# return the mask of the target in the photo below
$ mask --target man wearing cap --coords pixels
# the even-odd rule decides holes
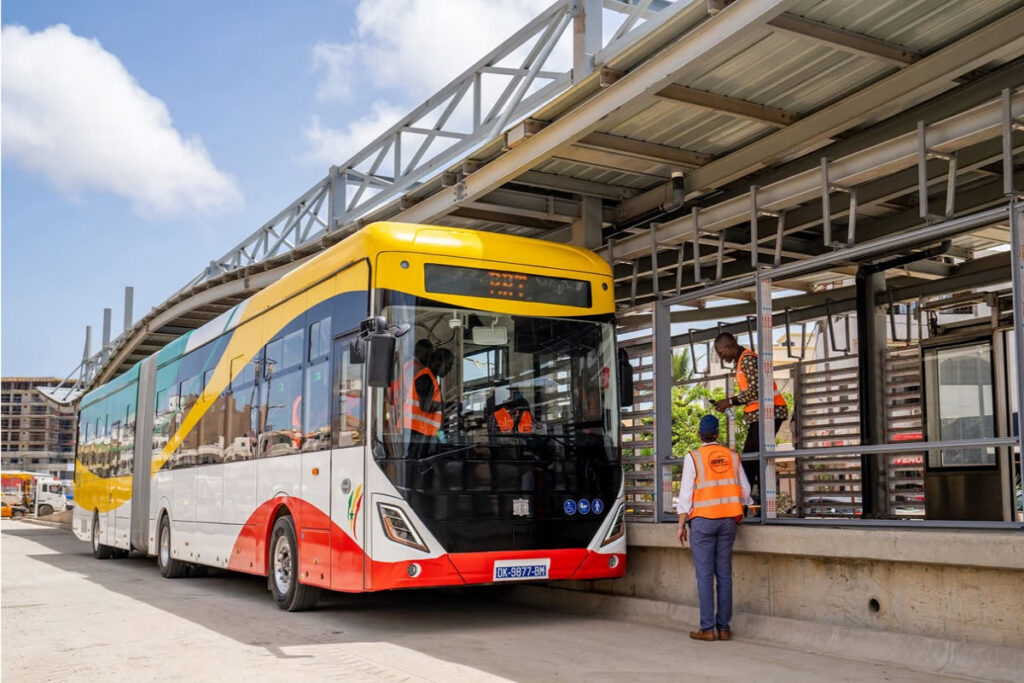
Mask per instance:
[[[720,421],[711,414],[700,419],[698,430],[702,445],[684,458],[681,485],[676,507],[679,516],[677,537],[682,547],[689,540],[696,573],[700,611],[700,630],[690,633],[690,638],[707,641],[720,640],[729,640],[731,636],[730,623],[732,616],[732,555],[737,525],[742,522],[742,505],[750,503],[750,486],[736,452],[718,443]],[[714,582],[717,578],[717,615],[715,609]],[[688,534],[687,521],[691,526]]]

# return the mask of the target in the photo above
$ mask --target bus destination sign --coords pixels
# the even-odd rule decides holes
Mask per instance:
[[[591,304],[590,282],[586,281],[496,270],[434,264],[425,264],[425,290],[430,292],[538,303],[548,303],[588,308]]]

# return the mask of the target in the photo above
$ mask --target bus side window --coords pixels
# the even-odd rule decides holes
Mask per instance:
[[[135,407],[131,402],[126,406],[125,415],[125,420],[122,427],[122,433],[121,438],[124,457],[124,464],[122,474],[129,475],[133,473],[134,457],[135,425]],[[124,391],[137,391],[137,387],[132,387]]]
[[[350,362],[352,336],[334,340],[334,378],[333,383],[334,391],[335,413],[333,429],[334,436],[334,447],[338,448],[355,446],[362,444],[363,424],[363,365]]]
[[[316,451],[330,448],[330,402],[331,398],[330,385],[330,317],[314,322],[309,327],[309,346],[308,365],[305,369],[303,426],[304,434],[303,451]]]
[[[268,388],[264,394],[267,398],[266,419],[262,433],[259,457],[273,457],[287,455],[298,451],[301,446],[302,436],[302,370],[299,368],[282,372],[275,371],[267,380]]]
[[[225,390],[211,403],[201,418],[197,427],[199,434],[198,442],[199,464],[216,464],[222,462],[224,457],[225,409],[228,394]],[[216,369],[208,369],[204,375],[202,395],[206,395]]]
[[[251,460],[253,456],[252,445],[254,432],[252,428],[253,408],[256,403],[256,365],[258,361],[247,359],[244,355],[231,359],[231,386],[224,405],[225,419],[224,462],[237,462],[241,460]]]

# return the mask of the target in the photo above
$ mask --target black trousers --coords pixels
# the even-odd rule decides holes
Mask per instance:
[[[759,422],[750,423],[741,453],[759,452],[760,448],[760,443]],[[756,486],[759,496],[761,490],[759,483],[759,462],[756,460],[742,461],[742,466],[752,489]],[[784,418],[775,418],[775,425],[774,434],[777,434],[782,424],[787,420]]]

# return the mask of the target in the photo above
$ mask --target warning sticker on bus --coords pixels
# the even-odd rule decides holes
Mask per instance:
[[[541,579],[547,579],[549,574],[550,558],[536,559],[495,560],[493,581],[507,581]]]

